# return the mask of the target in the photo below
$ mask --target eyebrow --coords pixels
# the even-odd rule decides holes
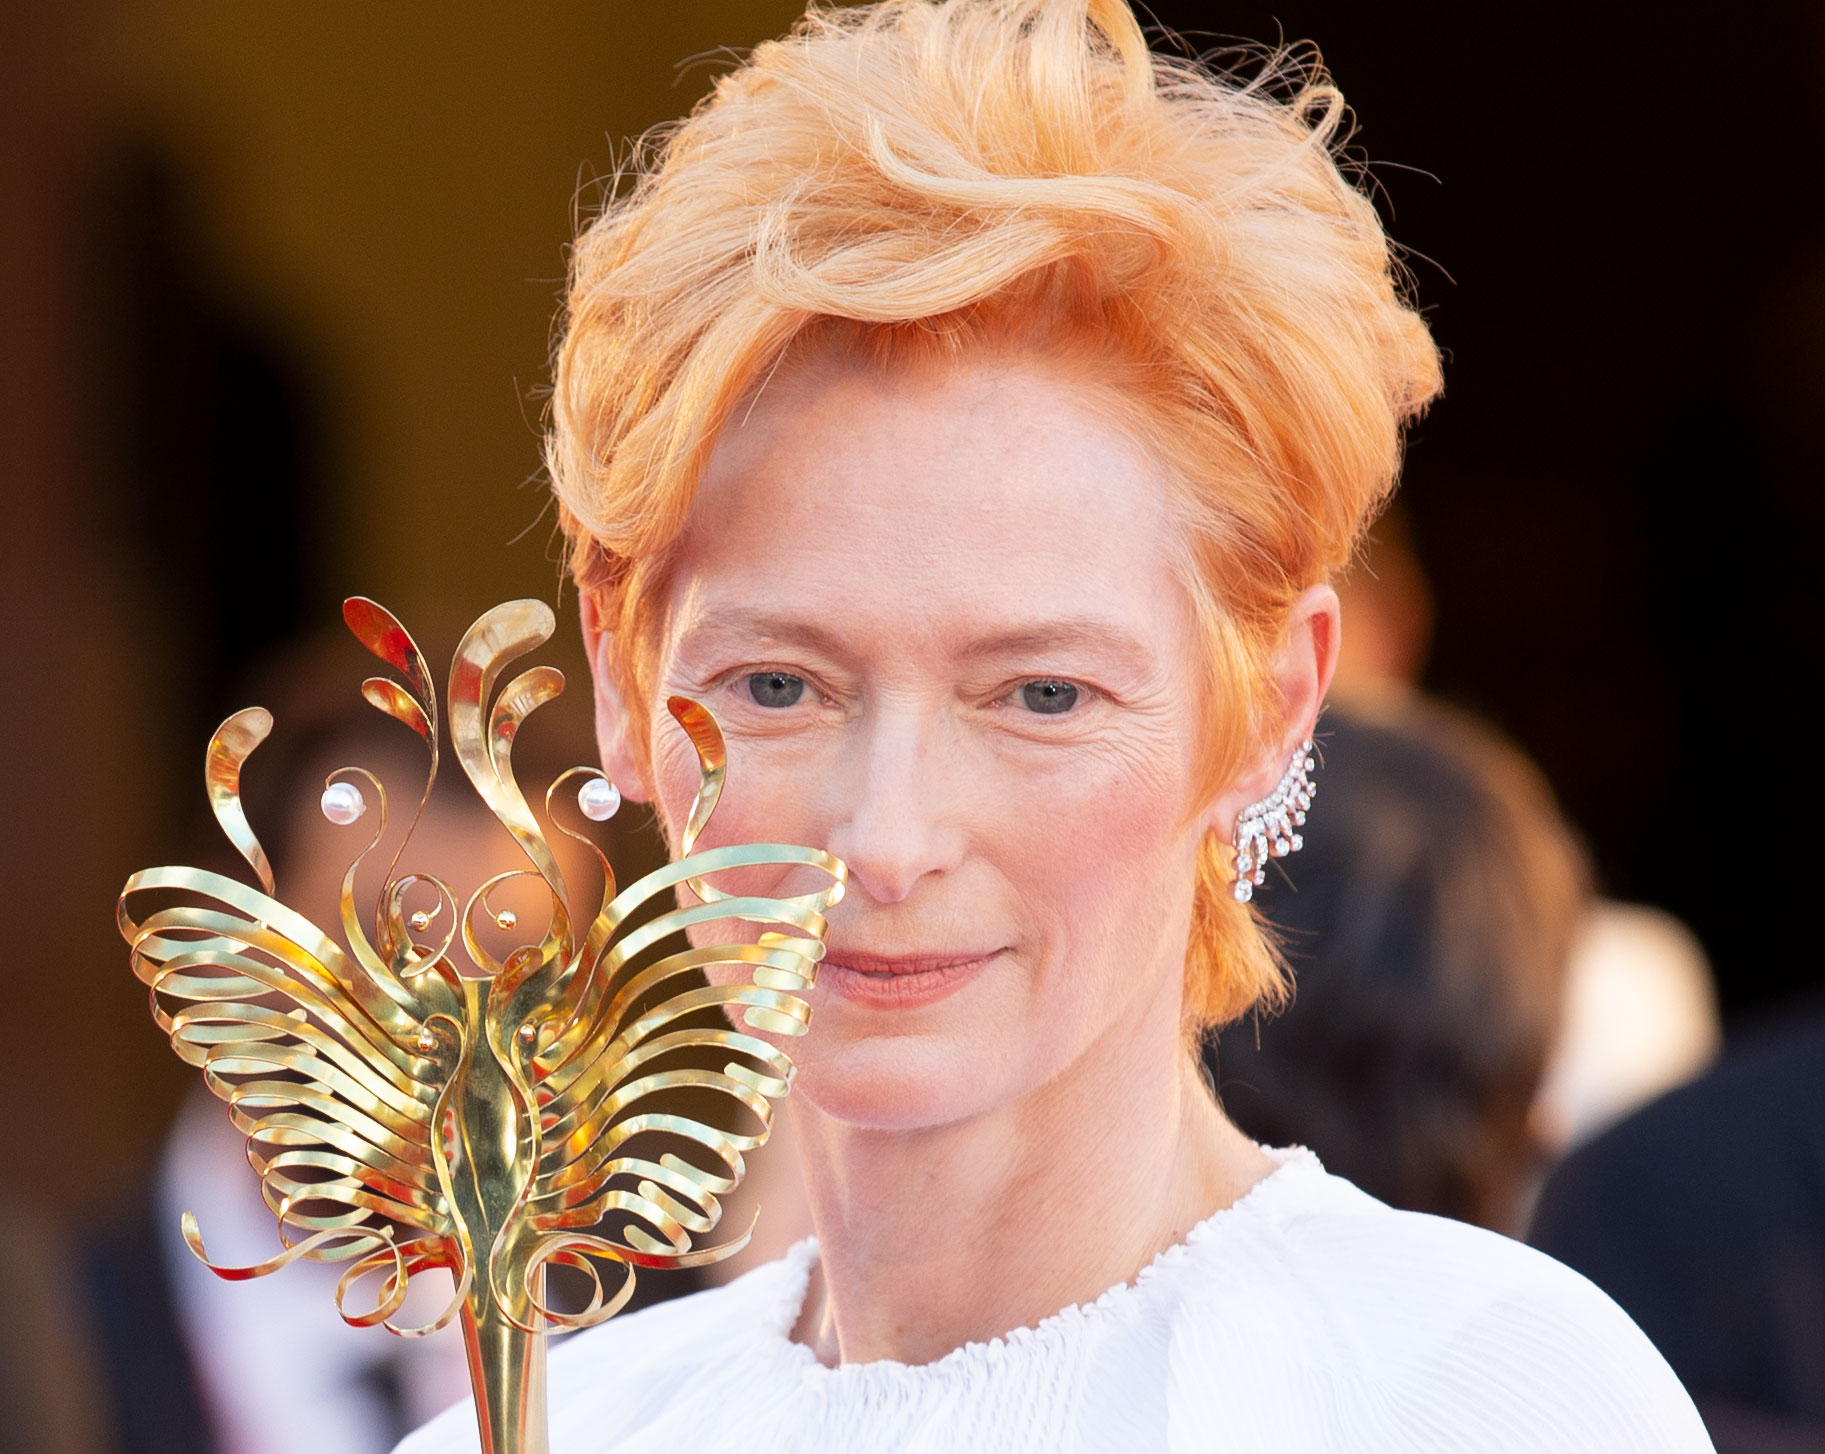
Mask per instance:
[[[1126,629],[1096,617],[1064,617],[971,638],[960,647],[959,656],[974,660],[1020,655],[1060,648],[1091,648],[1139,659],[1151,657],[1146,642]],[[738,635],[805,646],[834,660],[845,660],[849,654],[840,636],[817,622],[794,616],[758,614],[720,616],[686,632],[687,638],[716,640]]]
[[[838,636],[816,622],[788,616],[724,614],[706,619],[683,632],[681,639],[694,642],[707,640],[715,644],[732,637],[754,637],[806,646],[834,659],[842,659],[847,655]]]
[[[1127,630],[1098,618],[1070,617],[973,638],[964,648],[963,654],[972,658],[987,658],[1031,653],[1059,647],[1087,647],[1142,657],[1150,654],[1145,643]]]

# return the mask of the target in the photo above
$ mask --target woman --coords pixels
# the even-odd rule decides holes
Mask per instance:
[[[1680,1386],[1624,1315],[1578,1277],[1484,1231],[1393,1212],[1326,1174],[1308,1153],[1260,1149],[1226,1121],[1197,1069],[1196,1032],[1285,996],[1276,958],[1245,900],[1257,866],[1230,847],[1253,804],[1299,793],[1341,630],[1330,578],[1395,479],[1402,425],[1438,391],[1436,350],[1398,288],[1378,218],[1331,159],[1344,119],[1336,91],[1310,78],[1287,99],[1152,56],[1123,0],[897,0],[813,17],[731,74],[578,241],[548,454],[581,589],[604,765],[630,796],[652,800],[675,845],[697,776],[691,749],[663,712],[673,691],[709,703],[729,738],[730,779],[713,834],[822,845],[848,861],[851,893],[834,915],[794,1108],[818,1238],[730,1286],[611,1323],[557,1352],[550,1376],[554,1449],[1706,1449]],[[471,1416],[459,1408],[405,1447],[467,1448]]]

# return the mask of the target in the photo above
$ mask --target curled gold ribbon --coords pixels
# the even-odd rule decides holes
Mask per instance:
[[[120,897],[116,919],[160,1030],[228,1106],[279,1226],[283,1251],[247,1267],[210,1263],[194,1216],[181,1223],[190,1251],[224,1279],[263,1278],[301,1259],[343,1264],[335,1304],[347,1322],[420,1337],[461,1318],[469,1341],[484,1442],[491,1454],[538,1454],[543,1424],[526,1405],[536,1357],[520,1340],[605,1320],[628,1303],[638,1267],[697,1267],[737,1252],[751,1233],[705,1245],[794,1076],[790,1058],[768,1037],[804,1034],[829,910],[844,893],[845,865],[822,850],[773,843],[697,848],[727,779],[727,750],[712,714],[683,697],[667,704],[697,753],[701,778],[679,861],[619,890],[606,854],[584,829],[558,821],[559,790],[601,774],[585,767],[563,774],[542,798],[547,823],[590,848],[602,873],[594,911],[579,912],[542,825],[513,775],[512,746],[529,715],[563,692],[562,674],[534,665],[495,688],[508,664],[551,637],[555,619],[543,602],[518,600],[487,611],[465,634],[450,671],[447,721],[458,764],[530,863],[458,896],[438,878],[399,871],[411,836],[396,852],[367,928],[354,900],[358,869],[386,836],[387,796],[379,779],[355,766],[331,775],[375,799],[373,828],[341,881],[338,940],[278,901],[270,865],[240,804],[241,770],[274,725],[262,708],[230,716],[208,744],[205,785],[218,823],[259,879],[259,890],[205,870],[167,866],[133,874]],[[420,815],[437,774],[440,713],[423,655],[392,613],[362,597],[343,608],[351,632],[397,675],[366,679],[363,698],[422,740],[429,757]],[[551,912],[538,938],[497,957],[475,931],[497,888],[512,879],[542,884]],[[711,877],[755,866],[821,874],[822,888],[784,896],[722,891]],[[416,1327],[396,1323],[413,1276],[434,1268],[451,1273],[454,1294],[437,1318]],[[553,1307],[544,1287],[551,1266],[582,1271],[590,1291],[581,1311]],[[752,940],[699,946],[687,937],[727,922],[751,925]],[[703,969],[740,965],[740,983],[710,985]],[[351,1294],[377,1277],[371,1306],[352,1308]]]

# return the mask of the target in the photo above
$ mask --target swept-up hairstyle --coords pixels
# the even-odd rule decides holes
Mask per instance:
[[[1373,206],[1341,172],[1335,157],[1347,123],[1342,97],[1316,65],[1270,59],[1249,79],[1152,53],[1125,0],[888,0],[851,9],[814,9],[782,40],[757,47],[688,118],[647,141],[631,184],[578,237],[556,367],[547,460],[577,580],[613,637],[618,685],[636,705],[650,698],[656,607],[708,453],[732,412],[790,352],[836,345],[889,367],[1007,346],[1095,360],[1104,391],[1169,468],[1184,544],[1182,573],[1206,641],[1205,790],[1213,794],[1252,761],[1283,725],[1268,672],[1298,593],[1343,566],[1397,475],[1403,427],[1439,390],[1438,356],[1423,322],[1402,296],[1397,264]],[[1195,1024],[1219,1023],[1285,993],[1279,963],[1259,924],[1228,892],[1230,849],[1211,834],[1202,851],[1187,966],[1186,1013]]]

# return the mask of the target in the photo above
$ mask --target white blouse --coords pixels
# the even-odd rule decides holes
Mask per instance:
[[[1707,1451],[1713,1448],[1688,1395],[1647,1339],[1609,1298],[1581,1276],[1522,1244],[1463,1223],[1393,1210],[1325,1171],[1309,1151],[1270,1152],[1283,1164],[1238,1201],[1200,1224],[1123,1286],[989,1343],[971,1343],[926,1366],[887,1361],[826,1367],[792,1337],[818,1251],[812,1239],[733,1283],[614,1320],[556,1347],[548,1369],[552,1454],[679,1454],[707,1448],[750,1454],[884,1454],[888,1451],[1171,1451],[1553,1451]],[[405,1440],[397,1454],[477,1450],[475,1418],[465,1402]]]

